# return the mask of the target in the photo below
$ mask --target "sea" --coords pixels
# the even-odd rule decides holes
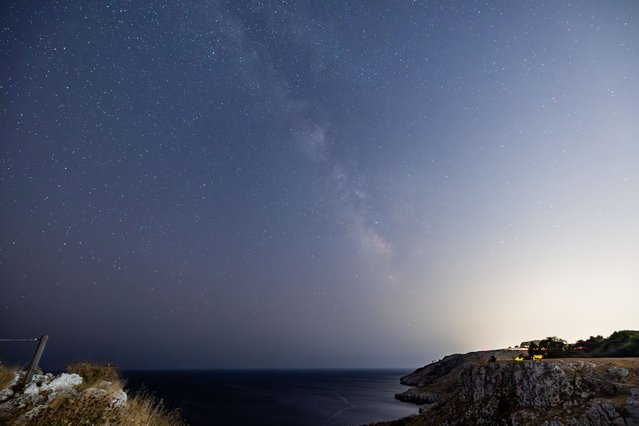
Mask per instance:
[[[125,371],[126,389],[135,392],[142,390],[163,400],[165,407],[180,410],[182,418],[190,425],[359,425],[386,420],[392,420],[418,413],[418,405],[401,402],[394,399],[394,393],[409,389],[399,383],[399,378],[413,370],[378,370],[255,370],[187,371]]]

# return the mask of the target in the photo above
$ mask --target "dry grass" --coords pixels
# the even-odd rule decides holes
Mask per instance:
[[[596,364],[604,365],[608,366],[612,365],[617,367],[621,367],[629,369],[639,369],[639,357],[625,357],[621,358],[561,358],[553,359],[551,358],[544,361],[548,362],[588,362]]]
[[[127,424],[122,422],[122,418],[119,412],[109,406],[110,401],[108,397],[97,397],[84,394],[77,396],[58,397],[37,414],[26,422],[15,422],[14,426],[25,424],[37,426],[60,425],[95,425],[118,424]]]
[[[185,424],[181,419],[178,411],[170,411],[165,408],[161,400],[152,396],[145,392],[141,392],[128,398],[126,405],[122,407],[113,407],[112,402],[117,394],[123,390],[121,375],[115,366],[108,364],[94,364],[85,362],[68,365],[66,372],[78,374],[83,377],[83,384],[76,388],[76,392],[58,397],[47,405],[42,407],[34,416],[27,420],[8,422],[14,426],[31,425],[38,426],[61,425],[92,425],[161,426],[181,426]],[[98,386],[104,381],[112,382],[110,386]],[[34,407],[25,407],[18,415],[32,409]],[[97,386],[100,390],[88,389]]]
[[[66,369],[67,373],[80,375],[83,379],[82,389],[94,386],[103,381],[107,381],[113,383],[121,383],[122,381],[120,373],[116,366],[112,364],[101,364],[86,362],[79,362],[68,365]]]
[[[145,394],[138,395],[128,401],[126,407],[120,409],[111,407],[110,402],[112,394],[108,393],[101,397],[92,396],[82,392],[79,396],[58,398],[43,410],[24,424],[39,426],[62,425],[116,425],[139,426],[180,426],[184,425],[177,411],[167,411],[161,401]],[[23,425],[14,422],[14,426]]]
[[[6,366],[0,362],[0,389],[5,388],[15,377],[17,370],[17,368],[10,367]]]
[[[180,416],[178,410],[169,411],[164,407],[162,401],[145,392],[140,392],[128,401],[127,406],[123,413],[128,425],[143,426],[178,426],[185,425]]]

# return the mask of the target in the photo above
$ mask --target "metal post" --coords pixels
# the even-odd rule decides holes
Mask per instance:
[[[32,378],[37,368],[48,339],[48,335],[42,335],[38,340],[39,342],[31,362],[26,376],[23,382],[24,386],[28,385]]]

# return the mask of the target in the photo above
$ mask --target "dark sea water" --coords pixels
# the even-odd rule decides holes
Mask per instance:
[[[263,370],[254,371],[242,370],[238,371],[162,371],[124,372],[128,389],[135,391],[143,387],[152,394],[163,399],[167,408],[181,408],[183,418],[192,425],[357,425],[378,421],[395,419],[417,413],[418,406],[394,400],[394,394],[408,388],[399,384],[399,378],[411,371],[405,370]]]

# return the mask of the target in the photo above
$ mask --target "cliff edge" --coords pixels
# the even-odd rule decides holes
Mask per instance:
[[[401,379],[402,383],[414,387],[396,395],[396,399],[420,404],[420,414],[393,422],[385,423],[391,425],[554,425],[628,425],[639,426],[639,358],[575,358],[514,361],[515,351],[501,350],[451,355],[417,370]]]

